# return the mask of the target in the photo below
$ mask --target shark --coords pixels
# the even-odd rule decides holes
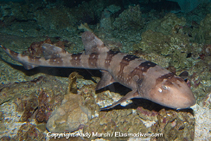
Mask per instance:
[[[117,82],[132,90],[127,93],[127,94],[117,101],[110,105],[106,107],[102,108],[102,110],[106,110],[112,108],[121,103],[127,100],[134,98],[143,98],[159,104],[164,106],[176,109],[181,109],[188,108],[195,104],[196,100],[191,90],[185,81],[181,77],[177,76],[168,70],[152,62],[136,56],[119,52],[112,51],[104,44],[102,40],[97,37],[93,32],[87,31],[81,35],[82,40],[85,50],[83,53],[76,54],[72,54],[59,47],[52,44],[42,43],[43,57],[37,57],[24,55],[13,51],[1,45],[0,46],[11,58],[21,63],[25,69],[29,70],[39,66],[46,67],[61,67],[91,69],[97,69],[102,72],[102,76],[96,87],[96,91],[97,90],[101,89],[115,82]]]

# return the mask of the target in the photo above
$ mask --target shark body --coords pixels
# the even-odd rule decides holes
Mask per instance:
[[[35,67],[41,66],[52,67],[69,67],[74,68],[95,69],[99,69],[102,73],[102,77],[96,87],[96,90],[100,89],[109,85],[115,82],[118,82],[123,85],[131,89],[127,94],[118,101],[107,107],[103,108],[103,110],[111,108],[129,99],[136,98],[144,98],[150,100],[159,104],[165,106],[178,109],[187,108],[195,104],[195,99],[193,94],[183,79],[175,75],[166,69],[165,69],[154,63],[135,56],[122,53],[118,52],[114,52],[109,50],[100,39],[91,32],[87,31],[82,34],[82,39],[85,49],[85,53],[71,54],[67,52],[59,47],[49,44],[45,43],[42,45],[44,57],[33,57],[19,54],[11,50],[1,46],[6,53],[13,59],[23,64],[26,69],[31,69]]]

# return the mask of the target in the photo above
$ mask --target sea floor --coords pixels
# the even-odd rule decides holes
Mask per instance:
[[[100,108],[107,106],[121,98],[129,89],[118,84],[111,85],[107,88],[96,92],[95,87],[101,76],[100,71],[96,70],[88,70],[72,68],[50,68],[40,67],[30,70],[25,70],[22,65],[13,60],[0,49],[0,121],[0,140],[75,140],[93,140],[97,141],[104,140],[147,140],[151,141],[172,140],[187,140],[206,141],[211,140],[211,57],[210,23],[211,19],[209,8],[211,5],[201,5],[190,13],[179,13],[175,14],[168,12],[157,12],[153,10],[147,13],[141,12],[142,7],[136,5],[123,9],[119,6],[107,3],[105,7],[101,1],[94,6],[95,0],[83,3],[79,6],[69,8],[57,3],[34,3],[22,5],[18,3],[1,3],[0,38],[0,44],[10,49],[19,53],[28,53],[31,51],[40,56],[38,48],[43,42],[51,40],[51,44],[61,42],[69,53],[78,53],[83,52],[84,48],[80,37],[83,32],[88,30],[94,32],[99,38],[103,40],[106,46],[113,50],[135,55],[156,63],[163,67],[168,69],[178,75],[185,70],[189,73],[186,79],[192,90],[196,99],[196,104],[189,109],[179,111],[160,106],[155,103],[142,99],[130,100],[114,108],[107,111],[100,111]],[[63,132],[72,132],[67,135]],[[92,5],[93,9],[87,10]]]

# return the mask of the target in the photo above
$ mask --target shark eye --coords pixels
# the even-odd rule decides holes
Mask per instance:
[[[165,84],[164,86],[163,84],[162,89],[167,90],[168,88]]]

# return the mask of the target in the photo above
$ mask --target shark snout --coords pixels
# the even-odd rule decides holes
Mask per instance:
[[[156,88],[151,91],[149,99],[164,106],[176,109],[183,109],[188,108],[194,105],[196,102],[195,98],[191,90],[184,81],[177,81],[171,82],[171,83],[166,81],[166,83],[160,83],[160,85],[157,85]]]
[[[178,103],[177,109],[182,109],[189,108],[194,105],[195,105],[196,101],[194,97],[188,97],[184,99],[180,102],[182,103]]]
[[[180,86],[181,86],[178,90],[178,87],[175,87],[176,90],[173,90],[176,92],[172,95],[174,95],[174,98],[173,99],[177,100],[177,103],[175,107],[178,109],[188,108],[194,105],[196,102],[195,98],[192,92],[188,86],[187,87],[186,83],[181,83]]]

